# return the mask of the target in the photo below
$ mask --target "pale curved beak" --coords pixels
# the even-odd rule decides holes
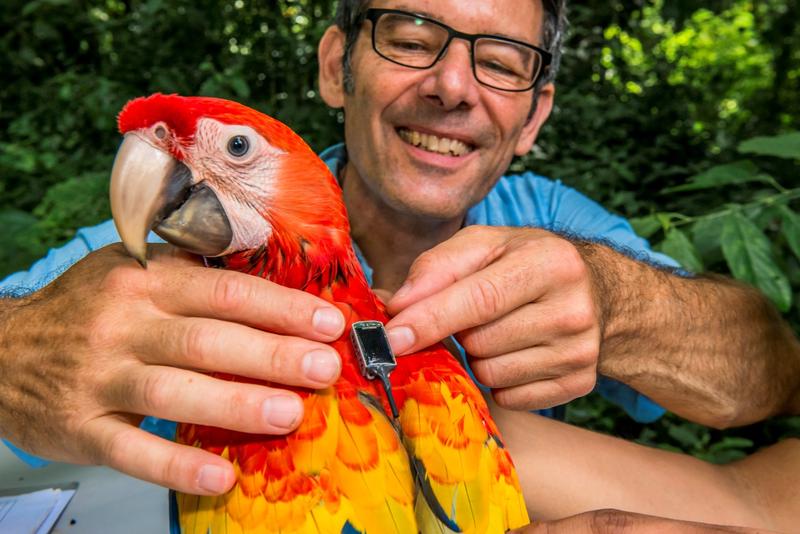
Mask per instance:
[[[135,133],[127,133],[118,150],[111,173],[110,196],[112,216],[121,239],[126,249],[142,266],[146,266],[146,239],[157,214],[164,204],[169,179],[175,169],[177,162],[171,155],[153,146]]]
[[[126,249],[142,266],[146,266],[146,238],[151,229],[168,242],[192,253],[210,257],[222,254],[232,242],[232,229],[224,210],[215,193],[204,184],[195,184],[190,169],[164,151],[152,145],[134,132],[129,132],[125,137],[118,151],[112,171],[110,194],[112,215],[119,234]]]

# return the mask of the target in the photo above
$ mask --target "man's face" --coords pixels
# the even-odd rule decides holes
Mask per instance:
[[[350,160],[345,179],[361,180],[372,198],[396,211],[416,217],[450,220],[463,217],[467,209],[484,197],[507,168],[514,154],[521,155],[528,151],[551,107],[552,87],[548,87],[540,97],[537,113],[529,120],[533,91],[517,93],[500,91],[481,85],[473,75],[468,42],[457,38],[451,42],[445,56],[429,70],[416,70],[391,63],[374,52],[371,42],[372,22],[364,22],[352,54],[353,92],[342,95],[345,112],[345,135]],[[495,34],[541,46],[542,7],[540,2],[532,0],[377,0],[370,7],[400,9],[424,15],[442,22],[461,32]]]

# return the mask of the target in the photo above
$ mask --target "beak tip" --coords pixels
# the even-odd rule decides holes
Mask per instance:
[[[126,134],[115,158],[111,174],[110,197],[112,216],[120,238],[126,250],[142,267],[146,269],[147,237],[156,214],[163,204],[164,190],[169,179],[175,168],[176,160],[169,154],[155,147],[137,135]]]
[[[137,261],[143,268],[147,268],[146,248],[146,244],[141,246],[131,246],[123,240],[123,244],[129,255]]]

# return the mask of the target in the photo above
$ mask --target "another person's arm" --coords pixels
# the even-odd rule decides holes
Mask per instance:
[[[295,394],[280,389],[233,383],[211,377],[206,372],[217,371],[310,387],[322,387],[335,381],[341,366],[337,353],[323,342],[337,338],[345,325],[340,312],[330,304],[303,292],[291,290],[252,276],[204,267],[198,260],[165,245],[154,245],[147,269],[143,269],[116,244],[89,254],[44,288],[25,297],[0,299],[0,436],[28,452],[53,460],[108,465],[136,477],[193,494],[219,494],[234,484],[233,465],[216,455],[161,439],[137,428],[144,415],[252,432],[281,434],[292,430],[302,419],[302,404]],[[331,365],[321,365],[326,356]]]
[[[758,291],[719,277],[682,277],[631,259],[603,245],[572,241],[542,229],[471,226],[424,254],[413,264],[406,283],[388,303],[389,311],[398,315],[388,324],[391,343],[400,353],[414,351],[454,333],[471,357],[471,366],[478,380],[492,388],[494,397],[502,406],[525,409],[553,406],[585,394],[593,388],[598,372],[631,385],[668,409],[694,421],[716,427],[746,424],[791,409],[800,403],[796,393],[800,367],[800,345],[772,306]]]
[[[515,530],[510,534],[624,534],[628,533],[645,534],[768,534],[767,530],[741,527],[724,526],[662,518],[620,510],[606,509],[587,512],[559,520],[534,523],[528,526]]]
[[[616,438],[592,432],[528,413],[501,409],[494,406],[492,412],[516,466],[531,517],[536,520],[555,520],[597,510],[614,509],[667,518],[704,523],[790,531],[800,524],[800,490],[795,483],[800,474],[800,440],[788,440],[763,450],[743,460],[722,466],[710,464],[689,456],[647,447]],[[633,525],[645,527],[650,523],[669,524],[663,520],[637,518]]]

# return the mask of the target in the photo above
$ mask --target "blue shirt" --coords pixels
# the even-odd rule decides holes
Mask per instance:
[[[630,225],[624,218],[611,214],[595,202],[559,181],[553,181],[529,172],[521,174],[503,176],[485,198],[468,210],[465,225],[516,226],[530,226],[567,234],[576,238],[601,242],[640,260],[663,266],[678,267],[677,263],[669,257],[651,250],[647,241],[637,236]],[[0,283],[0,291],[6,295],[21,296],[42,288],[90,252],[120,240],[113,223],[109,220],[96,226],[80,229],[72,240],[60,248],[53,249],[28,270],[10,275]],[[599,393],[622,407],[631,417],[640,422],[650,422],[659,418],[665,410],[648,398],[625,385],[600,375],[596,388]],[[336,177],[347,160],[347,154],[343,143],[329,148],[319,154]],[[164,426],[147,417],[143,426],[164,436]],[[358,257],[368,280],[372,283],[372,270],[356,246]],[[164,242],[152,232],[147,240],[153,242]],[[33,458],[23,453],[24,459],[28,461]],[[19,455],[19,449],[13,448]]]

